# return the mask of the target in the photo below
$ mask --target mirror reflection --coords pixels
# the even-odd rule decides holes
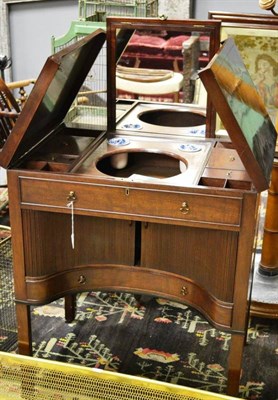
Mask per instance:
[[[209,62],[209,56],[210,38],[208,33],[204,32],[195,32],[173,31],[165,29],[159,31],[142,29],[141,31],[137,29],[132,34],[127,44],[118,61],[116,71],[116,86],[118,98],[134,98],[151,101],[192,103],[198,101],[194,97],[196,90],[196,83],[198,70],[204,67]]]
[[[108,103],[110,111],[108,118],[108,130],[113,131],[128,107],[126,102],[142,102],[152,104],[156,103],[168,105],[174,107],[185,105],[202,108],[206,115],[205,125],[206,136],[214,136],[215,113],[198,77],[198,71],[206,65],[219,48],[220,38],[220,22],[215,20],[202,21],[194,20],[171,20],[107,17],[108,89]],[[175,118],[173,113],[168,112],[171,117]],[[132,121],[133,123],[142,122],[142,118],[140,121]],[[170,121],[168,127],[172,126]]]

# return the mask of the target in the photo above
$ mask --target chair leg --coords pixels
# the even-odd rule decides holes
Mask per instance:
[[[76,295],[68,295],[64,297],[65,303],[65,319],[67,323],[68,323],[72,322],[75,318],[76,308]]]

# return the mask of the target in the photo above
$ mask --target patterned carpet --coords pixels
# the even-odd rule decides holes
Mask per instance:
[[[32,320],[34,357],[51,359],[105,369],[193,387],[214,392],[225,393],[226,381],[226,364],[230,340],[230,335],[215,329],[199,314],[187,306],[160,299],[151,299],[140,307],[132,294],[110,294],[94,292],[80,295],[78,301],[78,309],[75,321],[70,324],[64,323],[63,299],[46,306],[34,308]],[[278,326],[275,320],[262,320],[253,318],[248,333],[248,343],[245,348],[240,392],[242,398],[250,399],[276,400],[278,396],[277,375],[278,343]]]
[[[43,307],[32,307],[32,325],[34,357],[79,364],[183,385],[214,392],[225,393],[226,385],[226,368],[229,349],[230,335],[215,329],[198,313],[190,307],[162,299],[146,298],[139,305],[133,294],[92,292],[79,294],[76,319],[69,325],[64,320],[63,298]],[[245,347],[240,392],[240,397],[251,400],[278,400],[278,393],[277,373],[278,369],[278,324],[276,320],[266,320],[252,318],[248,332],[247,343]],[[12,262],[10,232],[3,232],[0,255],[0,350],[8,352],[17,352],[17,337],[13,295]]]

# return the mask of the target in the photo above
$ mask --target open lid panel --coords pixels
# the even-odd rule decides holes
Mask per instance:
[[[237,48],[234,42],[233,38],[228,38],[219,51],[204,69],[199,72],[199,75],[210,96],[215,108],[227,131],[250,177],[257,191],[262,191],[268,188],[274,158],[277,133],[266,110],[263,101],[258,92],[244,64]]]
[[[11,167],[17,163],[24,155],[37,145],[44,139],[58,126],[62,123],[65,117],[102,47],[106,39],[106,34],[103,30],[99,29],[93,33],[51,56],[47,60],[29,96],[25,105],[18,118],[16,123],[0,153],[0,163],[2,167],[7,168]]]

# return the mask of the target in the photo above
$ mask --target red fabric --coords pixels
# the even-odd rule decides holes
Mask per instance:
[[[140,35],[134,34],[131,39],[128,45],[126,50],[129,52],[144,53],[149,53],[156,54],[163,51],[164,46],[166,41],[162,38],[153,36],[144,35]]]
[[[165,44],[164,47],[165,53],[169,55],[176,56],[181,56],[182,54],[182,46],[183,42],[187,41],[190,37],[189,35],[180,35],[178,36],[169,38]]]
[[[189,35],[178,35],[180,36],[172,37],[166,41],[164,48],[167,49],[182,49],[182,46],[183,42],[187,41],[190,37]]]

